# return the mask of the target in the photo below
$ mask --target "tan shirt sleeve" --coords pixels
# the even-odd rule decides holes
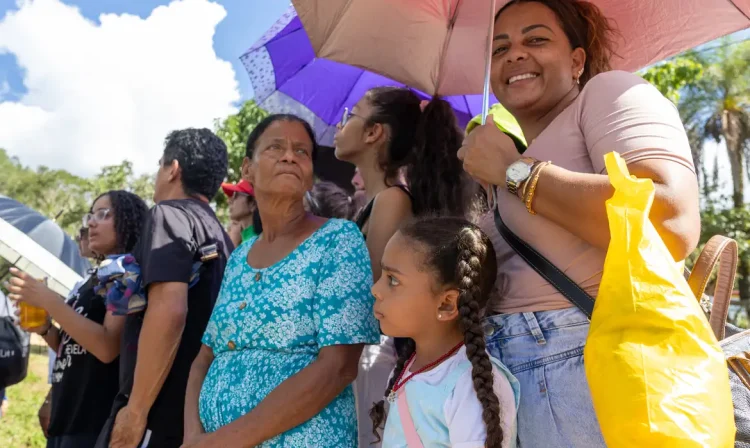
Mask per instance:
[[[605,173],[604,155],[613,151],[618,152],[628,164],[644,160],[655,159],[669,160],[686,167],[695,172],[688,138],[676,107],[653,86],[635,74],[621,71],[612,71],[595,76],[585,87],[582,93],[582,100],[578,104],[581,129],[596,173]]]

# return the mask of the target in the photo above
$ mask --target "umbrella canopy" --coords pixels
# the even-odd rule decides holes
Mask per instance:
[[[80,254],[77,244],[56,224],[37,212],[10,198],[0,195],[0,256],[20,269],[37,278],[48,277],[48,287],[65,297],[91,266]]]
[[[345,108],[351,108],[371,88],[381,86],[405,86],[405,84],[359,68],[317,57],[303,25],[292,6],[269,30],[265,35],[240,58],[246,68],[254,89],[255,99],[260,107],[271,113],[290,113],[300,116],[312,124],[320,144],[332,146],[337,123],[341,120]],[[471,119],[482,110],[482,95],[457,96],[444,97],[454,109],[460,126],[464,127]],[[431,95],[415,90],[422,99],[429,99]],[[493,96],[491,102],[496,102]]]
[[[488,20],[490,0],[292,0],[318,57],[353,65],[375,72],[431,94],[451,95],[483,93]],[[608,17],[614,20],[622,36],[616,51],[620,57],[613,60],[614,68],[634,71],[716,38],[750,27],[750,0],[591,0]],[[497,11],[509,0],[496,0]]]

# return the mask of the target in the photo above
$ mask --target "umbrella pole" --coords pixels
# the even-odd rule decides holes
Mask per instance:
[[[487,35],[487,42],[485,66],[482,106],[482,125],[486,124],[487,117],[489,113],[490,76],[491,68],[492,51],[494,23],[495,9],[495,0],[489,0],[490,6],[489,23]],[[488,195],[488,205],[492,210],[496,205],[495,189],[493,185],[489,185],[486,187]]]
[[[490,79],[492,52],[494,21],[495,7],[495,0],[489,0],[490,6],[491,6],[489,18],[490,16],[487,38],[487,42],[485,66],[482,107],[482,125],[485,125],[489,110]]]

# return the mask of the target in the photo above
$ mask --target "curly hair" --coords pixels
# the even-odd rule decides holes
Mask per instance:
[[[210,199],[215,196],[222,182],[227,177],[228,163],[228,156],[226,144],[206,127],[201,129],[190,128],[171,132],[165,140],[165,148],[162,160],[164,167],[176,160],[181,168],[181,181],[186,194],[191,196],[202,195]]]
[[[314,163],[317,156],[319,148],[314,132],[310,124],[305,120],[293,114],[274,114],[268,116],[259,123],[257,124],[248,137],[248,140],[246,144],[246,157],[252,159],[256,146],[258,140],[265,132],[269,126],[278,121],[295,122],[301,124],[310,138],[312,145],[312,159]]]
[[[499,400],[493,389],[494,382],[492,365],[486,350],[484,335],[481,323],[497,274],[497,267],[494,248],[488,236],[477,227],[464,219],[456,217],[431,217],[417,220],[406,225],[400,231],[405,238],[415,243],[415,247],[422,255],[424,265],[429,272],[433,272],[437,284],[443,287],[448,286],[459,290],[458,309],[460,318],[459,325],[463,332],[467,356],[472,366],[472,379],[477,397],[483,409],[482,417],[487,431],[486,448],[500,448],[504,437],[501,425]],[[406,362],[415,350],[414,342],[409,338],[405,351],[400,354],[392,377],[387,387],[386,396],[391,392],[396,379],[404,369]],[[371,412],[374,431],[377,436],[385,416],[384,401],[375,404]]]
[[[411,89],[392,87],[376,87],[366,93],[367,100],[373,107],[373,112],[366,122],[386,124],[390,131],[390,138],[386,150],[378,154],[378,162],[387,179],[395,178],[401,168],[405,168],[408,186],[413,199],[413,213],[418,216],[434,215],[465,216],[474,193],[473,184],[463,170],[463,165],[456,155],[464,140],[452,107],[444,100],[435,96],[422,111],[420,106],[421,100]]]
[[[93,214],[93,205],[102,197],[108,197],[112,205],[117,244],[117,250],[121,253],[128,253],[132,251],[140,237],[144,221],[148,212],[148,208],[143,200],[138,196],[132,193],[122,190],[112,190],[99,195],[92,203],[92,207],[89,212]]]
[[[533,2],[542,4],[554,12],[570,44],[572,49],[581,48],[585,51],[586,57],[583,72],[579,80],[581,88],[592,78],[601,73],[611,70],[611,57],[616,55],[614,42],[619,33],[615,23],[604,15],[596,5],[588,1],[580,0],[512,0],[500,9],[496,15],[495,20],[510,6],[516,4]]]

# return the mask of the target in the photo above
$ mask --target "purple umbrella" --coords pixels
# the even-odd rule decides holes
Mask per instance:
[[[310,41],[293,7],[292,7],[240,58],[248,72],[255,94],[255,99],[260,107],[271,113],[293,113],[312,123],[320,144],[331,146],[336,129],[336,125],[341,119],[345,108],[351,108],[371,88],[381,86],[405,86],[395,81],[362,69],[316,57]],[[455,111],[459,124],[463,127],[475,116],[482,112],[482,95],[461,95],[445,97]],[[429,95],[412,88],[422,99],[430,99]],[[497,102],[496,98],[490,97],[490,104]]]

